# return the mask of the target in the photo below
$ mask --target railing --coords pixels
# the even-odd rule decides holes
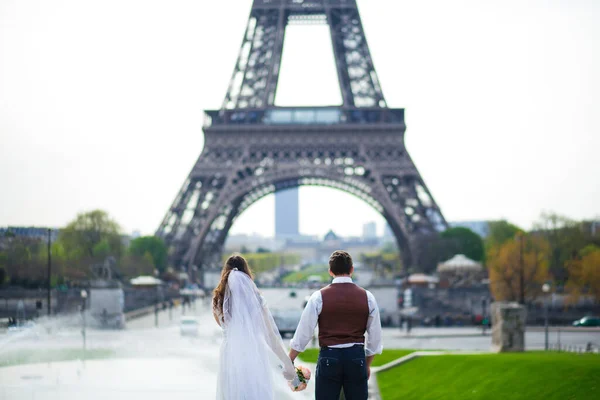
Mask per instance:
[[[548,349],[549,351],[558,352],[562,352],[584,354],[596,354],[600,355],[600,344],[592,342],[587,342],[587,343],[579,345],[555,343],[551,343]]]
[[[13,289],[3,289],[0,293],[0,318],[16,318],[18,313],[22,318],[27,319],[35,318],[45,316],[47,311],[47,292],[43,290]],[[147,290],[125,287],[124,289],[124,312],[126,313],[154,306],[157,303],[163,304],[181,298],[179,290],[170,289],[164,288],[157,292],[156,290]],[[59,290],[53,289],[51,292],[52,306],[52,314],[66,314],[78,311],[82,303],[80,295],[81,288],[71,288],[66,290]]]
[[[210,110],[205,112],[204,127],[224,125],[272,125],[276,126],[295,125],[317,125],[321,126],[351,124],[404,124],[404,109],[374,108],[352,108],[330,107],[275,107],[267,109]]]
[[[288,9],[295,9],[308,10],[316,8],[323,8],[327,6],[340,7],[349,7],[356,8],[356,0],[254,0],[253,8],[263,8],[284,7]]]

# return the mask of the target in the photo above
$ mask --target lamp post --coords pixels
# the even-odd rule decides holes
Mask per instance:
[[[51,238],[52,230],[48,227],[47,234],[47,290],[47,311],[48,319],[51,315]]]
[[[487,300],[484,296],[481,301],[482,305],[482,335],[485,335],[486,329],[486,310]]]
[[[521,305],[525,305],[525,277],[524,254],[524,241],[525,237],[522,233],[518,235],[519,241],[519,281],[520,301]]]
[[[545,295],[544,301],[545,317],[545,350],[548,351],[549,345],[549,336],[548,315],[548,303]],[[548,294],[551,288],[549,284],[547,283],[542,286],[542,290],[546,296]]]
[[[82,289],[80,294],[82,299],[81,309],[82,319],[82,332],[83,346],[84,356],[85,358],[86,344],[86,319],[85,315],[86,301],[88,294],[86,290],[84,289],[83,291]]]
[[[154,307],[155,321],[155,327],[158,327],[158,316],[159,308],[158,310],[159,296],[159,287],[157,284],[156,288],[155,297]]]

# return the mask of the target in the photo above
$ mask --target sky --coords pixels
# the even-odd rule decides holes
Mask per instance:
[[[63,226],[80,212],[99,208],[108,211],[126,232],[154,233],[203,148],[203,109],[219,109],[232,74],[252,0],[0,0],[0,226]],[[406,108],[406,142],[408,151],[448,221],[507,219],[528,229],[543,211],[554,211],[579,220],[600,216],[600,73],[600,2],[593,0],[358,0],[370,49],[389,107]],[[277,105],[327,105],[341,102],[330,42],[325,26],[292,26],[287,31]],[[344,235],[359,235],[365,222],[376,221],[381,234],[384,222],[378,213],[360,200],[333,189],[306,187],[300,189],[300,232],[320,236],[330,229]],[[230,233],[274,234],[274,198],[270,195],[251,206],[235,223]]]

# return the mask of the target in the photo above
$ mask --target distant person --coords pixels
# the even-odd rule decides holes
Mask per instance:
[[[274,400],[274,385],[279,383],[272,380],[272,372],[277,371],[280,375],[283,368],[283,376],[280,383],[285,385],[284,378],[291,382],[296,376],[295,368],[287,354],[277,327],[263,297],[260,294],[254,282],[252,273],[245,259],[239,255],[233,255],[226,261],[222,270],[220,282],[214,291],[213,300],[213,314],[215,320],[223,330],[224,339],[221,348],[217,385],[217,400]],[[273,355],[280,360],[277,364],[272,362]]]
[[[299,354],[304,351],[311,339],[318,324],[319,330],[319,344],[321,348],[316,373],[316,400],[338,400],[342,390],[346,400],[366,400],[368,396],[368,380],[370,376],[370,368],[375,355],[382,352],[380,313],[374,295],[353,283],[351,276],[354,270],[351,256],[346,251],[335,251],[329,258],[329,272],[333,279],[332,284],[314,293],[309,299],[291,343],[290,357],[293,362]],[[365,333],[368,333],[368,339],[365,344]]]

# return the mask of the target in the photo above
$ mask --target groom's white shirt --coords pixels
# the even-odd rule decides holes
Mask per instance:
[[[299,352],[303,352],[313,337],[314,332],[318,322],[318,318],[322,310],[323,303],[320,290],[314,293],[309,299],[302,316],[291,343],[291,348]],[[367,323],[367,334],[366,343],[351,343],[329,346],[332,348],[345,348],[350,347],[356,344],[365,345],[365,350],[366,356],[371,356],[377,354],[381,354],[383,347],[381,336],[381,323],[379,310],[374,296],[368,290],[367,292],[369,315]],[[332,284],[343,283],[354,283],[350,277],[333,278]]]

